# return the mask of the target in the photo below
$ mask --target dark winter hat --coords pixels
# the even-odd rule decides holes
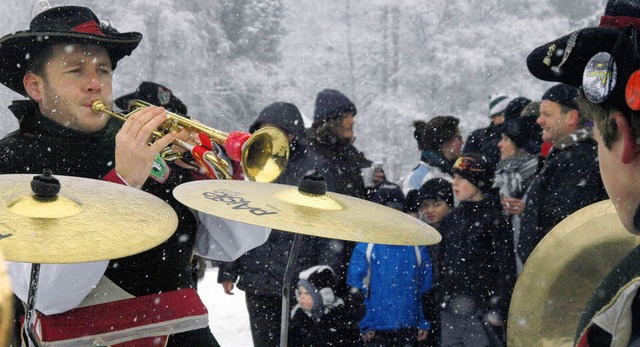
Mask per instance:
[[[526,106],[532,102],[531,100],[525,97],[516,97],[509,102],[504,112],[505,120],[506,121],[520,117],[522,111]]]
[[[492,118],[504,113],[508,104],[510,100],[509,96],[505,95],[493,95],[490,97],[489,110],[489,117]]]
[[[421,150],[429,149],[438,151],[442,146],[445,143],[449,141],[458,135],[458,129],[459,119],[452,116],[437,116],[427,122],[417,120],[413,122],[414,129],[414,137],[418,143],[418,148]]]
[[[324,265],[317,265],[300,272],[297,286],[301,286],[305,288],[312,297],[314,302],[312,312],[326,305],[333,303],[335,300],[336,281],[334,272],[331,267]]]
[[[173,94],[171,90],[159,84],[145,81],[141,83],[135,92],[117,98],[114,102],[121,110],[128,110],[129,104],[132,100],[141,100],[156,106],[163,106],[166,110],[183,115],[187,115],[187,108],[185,104]]]
[[[638,49],[638,30],[640,30],[640,2],[632,0],[609,0],[606,6],[604,16],[602,16],[598,27],[592,27],[581,29],[539,47],[532,51],[527,58],[527,64],[530,71],[537,78],[548,81],[556,81],[575,87],[581,87],[587,99],[595,104],[601,104],[606,108],[611,108],[623,111],[628,109],[636,111],[640,109],[638,78],[631,79],[633,73],[640,68],[640,61]]]
[[[336,119],[340,117],[345,113],[352,112],[354,116],[357,114],[356,106],[351,100],[339,91],[334,89],[325,89],[318,93],[316,98],[315,105],[314,118],[312,127],[315,128],[321,124],[333,119]]]
[[[418,191],[417,189],[413,189],[408,191],[406,197],[404,206],[402,210],[405,213],[414,212],[418,212],[419,203],[418,196]]]
[[[262,124],[267,123],[275,125],[290,134],[298,138],[303,138],[306,136],[305,132],[304,121],[298,108],[294,104],[285,102],[276,102],[269,105],[262,110],[257,118],[249,128],[249,132],[253,133],[259,129]]]
[[[466,153],[457,159],[453,167],[454,174],[458,174],[470,182],[483,192],[486,193],[492,188],[494,173],[494,168],[488,161],[484,155],[477,153]]]
[[[540,102],[535,101],[530,103],[526,106],[524,108],[521,112],[520,117],[526,116],[530,116],[539,117]]]
[[[542,130],[536,121],[538,116],[527,115],[505,122],[502,128],[502,133],[510,139],[517,148],[526,150],[528,152],[535,154],[539,153],[542,142]]]
[[[450,207],[454,207],[454,202],[453,191],[452,187],[451,182],[441,178],[434,178],[427,181],[420,187],[418,195],[418,201],[419,203],[425,200],[438,200],[445,201]]]
[[[577,103],[577,98],[580,91],[576,88],[568,85],[562,84],[557,84],[546,91],[542,96],[541,100],[546,100],[554,102],[566,107],[573,109],[579,110],[579,107]]]
[[[379,204],[399,210],[402,210],[406,201],[405,197],[400,186],[394,183],[386,181],[383,181],[376,186],[373,190],[371,197],[371,201]]]
[[[23,78],[27,71],[30,59],[47,47],[58,43],[99,45],[107,50],[114,69],[119,60],[128,55],[136,48],[142,38],[142,34],[136,32],[120,33],[107,23],[101,23],[93,12],[89,8],[74,6],[63,6],[49,9],[42,12],[32,19],[28,30],[16,32],[0,38],[0,82],[9,88],[24,96],[28,95],[23,87]]]

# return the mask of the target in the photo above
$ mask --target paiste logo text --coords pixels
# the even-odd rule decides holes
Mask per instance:
[[[248,201],[242,197],[235,195],[230,191],[221,189],[203,193],[203,196],[207,199],[218,202],[224,203],[228,205],[233,205],[232,209],[242,209],[247,210],[251,213],[257,216],[269,215],[272,214],[276,214],[279,212],[270,212],[258,207],[254,207],[250,205],[250,201]]]

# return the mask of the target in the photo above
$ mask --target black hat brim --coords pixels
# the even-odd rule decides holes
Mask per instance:
[[[527,58],[527,65],[530,72],[537,78],[543,80],[563,83],[571,86],[578,87],[582,85],[583,72],[589,60],[596,54],[600,52],[606,52],[611,53],[616,42],[620,34],[620,30],[609,28],[592,27],[578,30],[575,45],[571,50],[565,62],[560,66],[567,48],[571,34],[562,37],[538,47],[531,52]]]
[[[0,38],[0,82],[12,90],[24,96],[28,96],[23,86],[23,78],[29,64],[29,59],[46,47],[56,44],[90,44],[104,47],[108,53],[114,68],[120,59],[130,54],[138,45],[142,38],[142,34],[136,32],[122,33],[110,36],[103,36],[88,34],[68,32],[43,32],[21,31]]]

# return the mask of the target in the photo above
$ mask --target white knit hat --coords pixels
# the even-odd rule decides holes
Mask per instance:
[[[495,94],[490,97],[489,109],[489,113],[490,119],[504,112],[511,98],[509,96],[502,94]]]

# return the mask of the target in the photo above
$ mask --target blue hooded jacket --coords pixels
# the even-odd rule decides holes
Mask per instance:
[[[422,296],[433,286],[432,275],[432,266],[430,256],[426,246],[418,246],[421,261],[419,265],[415,246],[402,246],[374,244],[368,261],[367,254],[368,243],[358,243],[353,251],[347,274],[347,284],[351,287],[357,287],[365,293],[366,315],[360,323],[361,332],[384,330],[394,330],[408,328],[415,328],[426,330],[430,329],[430,323],[425,319],[422,308]],[[371,268],[368,286],[365,280]]]

